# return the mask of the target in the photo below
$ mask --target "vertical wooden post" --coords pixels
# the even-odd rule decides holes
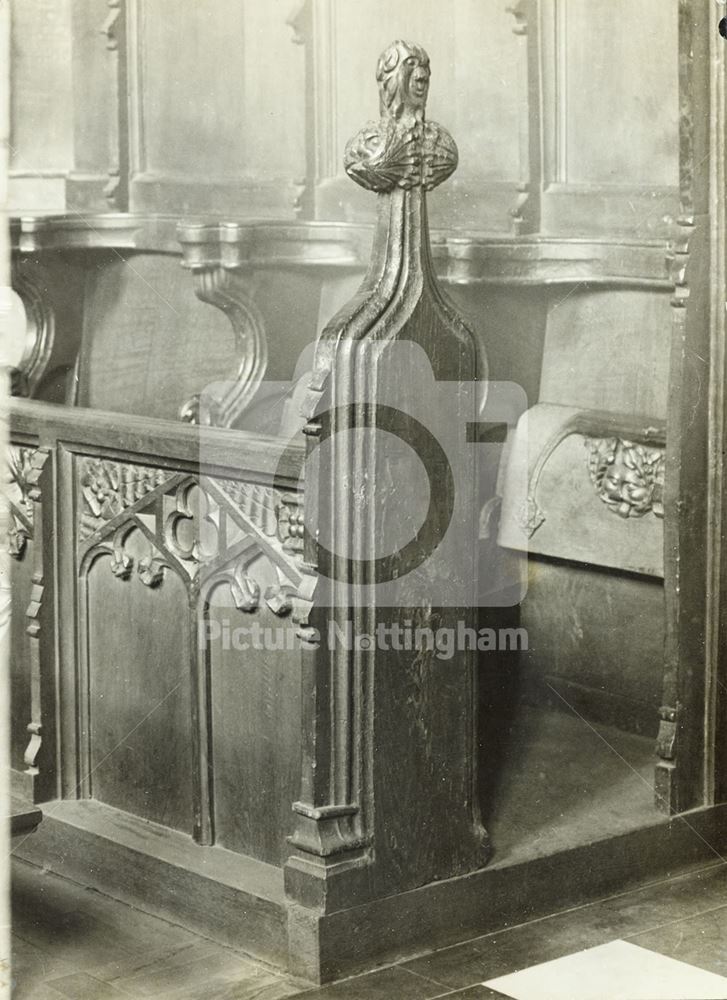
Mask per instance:
[[[680,214],[675,226],[672,246],[673,316],[667,431],[665,501],[665,585],[666,607],[665,678],[657,751],[656,784],[657,805],[668,812],[679,812],[715,801],[717,719],[724,718],[724,699],[718,695],[725,662],[720,663],[720,635],[724,635],[722,530],[724,525],[725,355],[725,169],[724,42],[717,32],[717,12],[710,0],[679,0]]]
[[[710,484],[707,645],[709,661],[705,722],[708,738],[706,798],[711,802],[727,801],[727,608],[727,548],[724,541],[727,528],[727,402],[724,397],[727,392],[727,41],[718,34],[716,27],[719,17],[725,14],[724,8],[716,12],[712,5],[713,29],[711,33],[710,160],[710,237],[712,252],[710,313],[712,354],[710,389],[710,447],[712,480]]]
[[[431,261],[425,193],[446,179],[457,166],[457,148],[448,131],[424,117],[430,75],[428,55],[419,46],[397,41],[383,53],[377,67],[382,120],[366,126],[346,147],[345,164],[349,177],[378,196],[378,216],[370,267],[358,294],[326,327],[319,339],[306,409],[310,460],[318,457],[318,473],[305,492],[309,515],[305,558],[318,577],[311,608],[301,630],[307,645],[303,670],[303,775],[285,880],[293,913],[326,913],[481,868],[489,857],[489,840],[480,822],[476,784],[476,649],[470,641],[476,630],[477,518],[475,455],[466,431],[479,414],[475,382],[487,376],[476,338],[438,287]],[[415,628],[446,632],[456,642],[448,658],[412,636]],[[416,518],[423,489],[416,472],[425,467],[429,480],[428,508],[421,524]],[[389,551],[385,540],[400,528],[400,544]],[[396,438],[410,447],[397,454],[391,443]],[[442,586],[459,596],[447,605]],[[291,930],[294,951],[301,930]],[[301,956],[315,951],[300,945]]]

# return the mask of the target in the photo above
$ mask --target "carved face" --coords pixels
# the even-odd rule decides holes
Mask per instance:
[[[429,89],[430,69],[429,57],[421,47],[398,39],[386,49],[379,59],[377,69],[377,80],[379,84],[381,111],[382,116],[388,116],[399,119],[405,111],[421,117],[425,107]]]

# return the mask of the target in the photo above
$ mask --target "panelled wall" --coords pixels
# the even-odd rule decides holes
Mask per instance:
[[[452,131],[461,153],[458,172],[430,201],[436,268],[487,347],[492,377],[521,383],[529,398],[531,496],[504,495],[502,545],[531,552],[528,593],[518,613],[531,638],[521,677],[522,697],[542,698],[546,679],[592,717],[642,732],[656,733],[663,672],[663,453],[672,330],[673,238],[678,211],[679,155],[678,10],[690,4],[650,0],[420,0],[392,5],[373,0],[14,0],[12,208],[17,215],[70,214],[69,228],[18,237],[18,276],[45,288],[57,317],[57,377],[46,398],[66,398],[77,353],[96,375],[80,404],[130,410],[151,400],[149,415],[175,418],[186,398],[203,389],[217,363],[224,378],[234,349],[227,322],[218,310],[193,298],[192,277],[181,270],[173,222],[195,216],[222,220],[332,223],[301,229],[301,259],[316,278],[305,281],[282,228],[251,249],[239,233],[240,254],[258,258],[241,279],[268,332],[268,378],[291,379],[298,351],[351,294],[367,258],[374,202],[342,174],[343,149],[366,115],[376,119],[373,70],[378,53],[396,36],[418,41],[430,52],[434,77],[428,114]],[[627,487],[603,485],[601,452],[612,441],[650,449],[644,510],[609,494]],[[526,508],[534,499],[545,519],[505,530],[508,513]],[[140,215],[138,228],[110,233],[102,212]],[[150,353],[117,355],[116,343],[134,344],[146,336]]]
[[[635,240],[667,235],[678,174],[677,5],[650,0],[540,0],[461,0],[445,5],[433,0],[389,6],[382,0],[270,0],[201,0],[193,5],[182,0],[15,0],[13,7],[13,206],[18,210],[150,211],[174,214],[215,213],[238,217],[349,219],[372,215],[371,203],[344,179],[341,162],[344,144],[360,127],[362,113],[378,116],[368,81],[379,52],[393,36],[419,40],[431,55],[435,78],[428,114],[448,125],[459,145],[460,165],[449,194],[432,197],[434,224],[479,233],[619,234]]]

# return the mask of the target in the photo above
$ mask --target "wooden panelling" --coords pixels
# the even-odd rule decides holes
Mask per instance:
[[[677,209],[678,157],[677,4],[665,7],[656,0],[632,3],[627,0],[542,0],[540,28],[543,73],[544,171],[543,229],[549,232],[607,232],[644,236],[650,233],[668,235],[668,216],[673,217]]]
[[[519,120],[521,110],[518,62],[524,57],[513,29],[516,23],[504,4],[485,11],[477,0],[463,0],[447,7],[433,0],[391,7],[381,0],[341,7],[333,0],[317,0],[319,13],[313,29],[329,34],[324,44],[316,38],[315,93],[317,122],[330,115],[333,124],[322,123],[315,140],[325,146],[318,149],[318,183],[325,182],[318,194],[317,217],[372,218],[375,206],[342,177],[342,150],[360,126],[362,114],[361,81],[372,80],[367,114],[374,120],[377,116],[373,68],[380,53],[393,38],[404,38],[424,46],[435,68],[428,116],[453,132],[459,148],[460,165],[447,191],[433,195],[430,208],[431,224],[509,232],[521,167]]]
[[[15,3],[14,95],[15,205],[24,208],[64,208],[63,179],[69,169],[68,204],[81,209],[126,208],[125,182],[132,178],[132,208],[181,214],[208,213],[292,218],[297,209],[320,218],[372,218],[371,205],[342,181],[341,155],[361,116],[360,82],[371,76],[375,58],[393,36],[419,40],[437,66],[430,114],[457,135],[461,164],[449,191],[432,198],[432,223],[471,231],[528,232],[538,229],[540,186],[544,183],[543,231],[665,236],[664,215],[674,215],[677,160],[676,6],[662,10],[657,0],[593,0],[520,0],[510,11],[504,3],[484,12],[477,0],[461,0],[446,8],[432,0],[389,8],[380,0],[342,6],[333,0],[308,0],[291,28],[287,4],[206,0],[197,4],[132,0],[111,8],[96,0],[52,4],[45,0]],[[545,164],[540,177],[541,126]],[[642,59],[644,39],[649,39],[649,59]],[[295,30],[307,48],[293,44]]]
[[[512,381],[522,387],[529,402],[534,402],[538,397],[547,315],[548,291],[541,288],[520,288],[515,295],[510,288],[484,286],[451,285],[449,294],[460,310],[467,316],[487,353],[491,378],[500,381]]]
[[[74,175],[105,178],[114,156],[114,145],[117,140],[117,118],[116,95],[111,84],[111,52],[108,47],[109,37],[102,31],[112,14],[110,7],[98,0],[74,0],[72,5],[73,53],[73,64],[75,83],[73,111],[74,119]],[[93,94],[93,100],[88,99],[88,94]]]
[[[644,290],[620,289],[587,291],[576,287],[569,292],[552,293],[548,313],[548,321],[540,393],[540,401],[661,418],[665,417],[667,408],[668,348],[670,337],[670,312],[668,295]]]
[[[79,397],[79,405],[177,420],[181,406],[194,395],[204,391],[210,382],[234,378],[237,368],[237,353],[232,327],[222,312],[199,301],[194,294],[192,283],[172,256],[135,255],[128,263],[114,256],[102,270],[89,271],[84,319],[84,338],[81,360],[81,383],[83,390]]]
[[[301,741],[301,689],[300,654],[291,619],[279,619],[266,607],[253,615],[236,609],[226,584],[214,593],[208,628],[213,629],[210,645],[212,728],[216,842],[222,846],[281,867],[289,853],[287,838],[292,832],[294,815],[290,806],[300,795]],[[270,565],[260,560],[249,569],[264,591],[275,582]]]
[[[74,165],[67,181],[67,203],[69,208],[86,211],[127,211],[128,197],[127,34],[126,0],[100,2],[96,0],[82,0],[73,4],[72,19],[73,79],[73,125]]]
[[[648,188],[676,186],[678,179],[677,112],[677,21],[675,4],[665,6],[657,0],[616,0],[553,0],[555,37],[554,68],[557,90],[556,133],[550,144],[549,180],[570,183],[638,185]]]
[[[664,594],[660,582],[571,564],[533,559],[530,564],[529,590],[520,608],[520,626],[528,630],[528,651],[524,656],[519,685],[524,696],[558,703],[557,695],[547,691],[548,682],[590,720],[612,724],[622,729],[656,735],[663,670],[663,636]]]
[[[193,828],[190,682],[188,632],[174,623],[182,622],[189,613],[185,585],[172,573],[167,573],[163,587],[153,588],[144,585],[136,574],[124,581],[112,574],[108,555],[97,559],[88,574],[88,622],[90,786],[92,797],[127,812],[191,834]],[[133,538],[127,546],[136,553]]]
[[[303,124],[303,54],[293,43],[284,5],[222,0],[192,4],[177,0],[162,5],[148,0],[131,0],[129,8],[130,112],[133,206],[186,213],[209,211],[247,215],[294,216],[295,181],[304,175]]]
[[[253,280],[257,291],[257,300],[265,318],[268,347],[267,378],[274,380],[286,381],[293,378],[301,355],[305,348],[314,343],[316,335],[326,321],[321,314],[321,297],[325,282],[325,271],[303,273],[293,270],[261,268],[255,272]],[[358,274],[354,280],[360,281],[362,275]],[[329,317],[332,313],[326,312],[325,317]]]
[[[65,174],[72,164],[72,119],[70,0],[14,0],[12,7],[11,59],[12,63],[10,161],[10,205],[17,210],[63,210],[65,206]]]
[[[710,158],[710,179],[713,201],[712,237],[714,241],[711,281],[711,347],[714,359],[714,373],[711,380],[710,453],[717,458],[713,464],[715,484],[712,488],[711,508],[714,512],[708,543],[710,551],[708,566],[711,606],[708,613],[707,641],[710,668],[707,685],[707,768],[709,792],[716,801],[727,801],[727,616],[723,613],[727,589],[727,556],[723,541],[727,534],[727,465],[725,458],[727,439],[727,406],[725,402],[727,319],[725,304],[727,297],[727,180],[727,53],[724,45],[717,45],[718,38],[713,37],[711,90],[712,100],[710,140],[713,152]]]
[[[22,632],[29,603],[22,584],[14,590],[14,617],[18,624],[17,728],[15,766],[19,769],[30,735],[22,730],[31,721],[42,721],[43,753],[38,760],[41,801],[56,795],[60,764],[55,753],[55,659],[58,652],[61,695],[60,728],[64,793],[70,797],[90,795],[126,811],[210,841],[201,775],[211,775],[210,736],[215,724],[207,714],[209,665],[203,646],[197,647],[196,621],[200,566],[207,570],[211,548],[225,542],[209,572],[235,584],[239,602],[247,584],[232,563],[258,543],[271,557],[248,612],[234,616],[252,622],[255,599],[269,598],[275,621],[289,626],[288,607],[276,604],[272,563],[296,585],[299,578],[287,549],[288,499],[259,483],[275,476],[279,491],[295,485],[301,448],[274,440],[159,421],[99,413],[17,400],[16,417],[24,411],[44,442],[33,468],[43,469],[43,455],[51,451],[39,506],[47,524],[42,604],[40,627],[40,704],[28,704],[36,671],[26,652],[39,640]],[[274,676],[263,663],[249,673],[241,669],[240,652],[233,648],[226,663],[232,685],[218,702],[222,777],[217,789],[221,817],[232,817],[232,827],[253,818],[250,850],[281,860],[285,803],[289,811],[299,777],[299,682],[294,659]],[[196,478],[208,462],[214,470],[230,468],[239,476],[249,469],[255,485],[213,480],[202,496]],[[291,714],[284,761],[271,761],[280,717],[278,694]],[[242,770],[225,770],[225,753],[241,746],[257,748]],[[132,462],[96,459],[92,454],[110,443],[115,455],[130,455]],[[259,809],[258,764],[268,776],[267,799]],[[240,741],[240,705],[248,715],[251,742]],[[21,443],[30,436],[21,416],[13,431]],[[56,582],[62,611],[56,616],[53,596]],[[37,552],[26,542],[24,559]]]

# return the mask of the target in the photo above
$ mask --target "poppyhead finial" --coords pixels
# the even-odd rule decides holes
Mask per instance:
[[[368,123],[346,146],[344,164],[347,174],[360,186],[378,193],[390,192],[396,188],[410,189],[420,187],[429,191],[447,178],[457,166],[458,156],[456,144],[445,128],[424,118],[431,72],[429,57],[421,46],[397,39],[386,48],[378,60],[376,73],[380,99],[380,121]]]

